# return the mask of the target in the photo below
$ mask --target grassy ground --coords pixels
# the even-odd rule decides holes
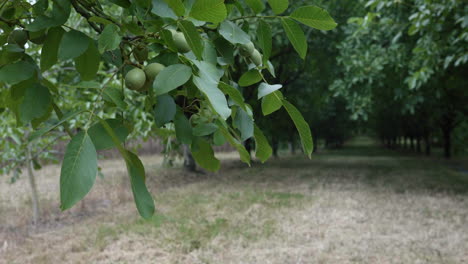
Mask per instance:
[[[35,229],[28,225],[30,200],[25,176],[14,185],[7,185],[4,178],[0,184],[0,263],[251,263],[468,263],[468,175],[453,170],[437,160],[411,156],[402,156],[397,153],[379,149],[363,138],[350,144],[343,150],[328,151],[318,154],[311,160],[298,156],[272,160],[266,165],[254,164],[251,169],[241,164],[230,154],[220,155],[223,161],[223,169],[217,174],[188,174],[179,169],[162,169],[160,156],[143,157],[148,173],[149,185],[156,201],[157,213],[150,221],[140,220],[134,207],[123,163],[119,160],[102,161],[101,165],[105,176],[97,180],[95,187],[85,200],[70,211],[62,213],[58,210],[58,183],[59,167],[47,166],[38,174],[43,214],[43,222]]]

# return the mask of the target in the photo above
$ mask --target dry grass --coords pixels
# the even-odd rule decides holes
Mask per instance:
[[[251,168],[244,167],[229,154],[222,155],[224,169],[216,174],[188,174],[179,169],[162,169],[160,156],[143,157],[150,179],[148,183],[155,197],[158,213],[149,221],[140,220],[134,207],[124,168],[120,160],[102,161],[104,178],[98,178],[96,185],[83,203],[64,213],[58,211],[58,183],[59,167],[47,166],[38,174],[44,220],[35,231],[28,224],[28,189],[25,177],[11,187],[3,181],[0,186],[0,263],[255,263],[468,263],[468,175],[455,172],[429,159],[403,157],[371,147],[353,147],[340,151],[332,151],[320,154],[311,161],[301,157],[289,157],[264,165],[256,164]]]

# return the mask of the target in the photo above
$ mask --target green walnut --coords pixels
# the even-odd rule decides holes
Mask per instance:
[[[126,74],[125,79],[125,83],[126,87],[132,90],[138,90],[142,89],[145,84],[146,80],[146,76],[144,71],[138,68],[136,68],[131,70]]]
[[[172,30],[171,31],[174,43],[178,51],[182,53],[186,53],[190,51],[191,51],[191,49],[187,42],[185,37],[183,33]]]
[[[253,49],[255,50],[252,53],[250,59],[251,57],[252,62],[256,64],[258,66],[262,65],[262,56],[258,50],[257,49]]]
[[[136,47],[133,52],[133,55],[135,59],[136,60],[140,63],[141,63],[145,62],[148,58],[148,48],[143,46],[144,47]]]
[[[153,81],[156,77],[165,67],[163,64],[157,63],[151,63],[146,66],[144,70],[147,78],[149,80]]]
[[[8,37],[8,43],[12,44],[16,44],[22,47],[25,45],[28,40],[28,34],[26,31],[20,30],[13,30]]]
[[[254,43],[250,42],[246,44],[242,44],[240,48],[240,54],[245,57],[248,57],[252,55],[255,49]]]

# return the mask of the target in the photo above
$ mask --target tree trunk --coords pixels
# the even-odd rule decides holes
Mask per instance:
[[[414,141],[413,139],[415,138],[411,137],[410,138],[410,147],[413,152],[415,150]]]
[[[276,137],[273,137],[272,140],[272,144],[273,156],[276,158],[278,158],[278,153],[279,143]]]
[[[428,156],[432,155],[431,154],[431,146],[430,137],[429,135],[425,135],[424,137],[425,149],[425,154]]]
[[[449,126],[447,126],[442,128],[443,133],[444,145],[444,157],[448,159],[451,158],[452,153],[452,145],[451,138],[452,128]]]
[[[31,190],[32,201],[33,221],[33,225],[37,225],[40,215],[39,202],[37,189],[34,172],[33,169],[33,163],[32,159],[31,148],[29,144],[28,143],[27,150],[27,163],[28,177]]]
[[[188,145],[184,144],[183,147],[184,161],[183,165],[186,170],[190,172],[195,172],[196,170],[196,164],[192,155],[190,149]]]
[[[248,139],[243,143],[245,148],[247,151],[249,155],[250,156],[251,156],[252,148],[252,141],[250,138]]]
[[[318,150],[318,140],[316,135],[314,138],[313,136],[313,153],[316,153]]]
[[[421,153],[421,138],[418,136],[416,139],[416,148],[418,153]]]
[[[295,155],[296,150],[295,145],[295,143],[293,137],[290,137],[288,145],[289,149],[291,155]]]

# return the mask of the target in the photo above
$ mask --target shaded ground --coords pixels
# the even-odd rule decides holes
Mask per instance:
[[[151,190],[154,195],[158,212],[150,222],[139,218],[134,207],[123,163],[119,160],[101,162],[105,178],[98,178],[96,186],[83,203],[64,213],[58,211],[58,183],[59,167],[53,166],[47,167],[38,174],[44,215],[42,224],[34,231],[28,224],[28,188],[24,177],[15,185],[0,184],[0,263],[468,263],[468,175],[453,170],[441,161],[411,156],[404,156],[375,147],[367,141],[360,139],[342,150],[328,151],[317,155],[311,160],[299,156],[273,160],[265,165],[255,164],[251,169],[236,161],[234,155],[222,154],[223,170],[216,174],[188,174],[179,169],[162,169],[160,157],[152,156],[144,158]]]

